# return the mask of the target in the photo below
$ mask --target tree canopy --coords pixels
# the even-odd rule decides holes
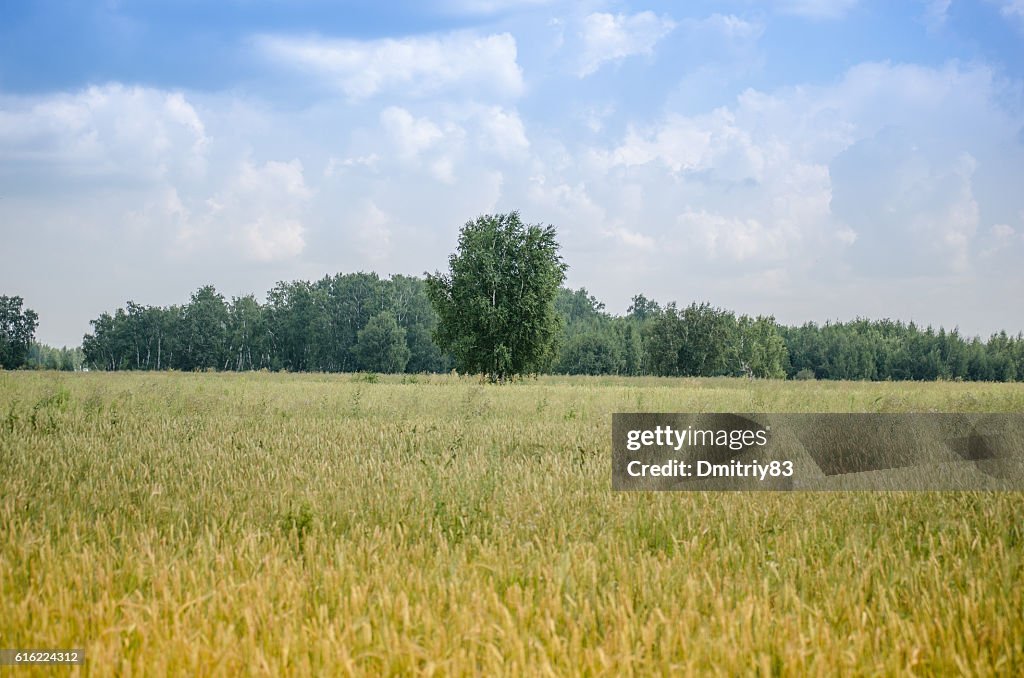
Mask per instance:
[[[555,300],[568,268],[559,256],[555,227],[523,224],[517,211],[506,214],[485,215],[465,224],[460,233],[457,252],[450,256],[448,273],[427,275],[427,293],[438,316],[438,324],[434,336],[441,348],[450,351],[461,371],[486,375],[492,381],[501,382],[509,377],[543,371],[554,358],[562,321],[555,309]]]
[[[36,329],[38,325],[38,315],[31,309],[22,309],[23,299],[18,296],[0,296],[0,367],[7,369],[14,369],[26,365]]]

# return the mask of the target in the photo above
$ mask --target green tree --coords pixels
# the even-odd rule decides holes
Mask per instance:
[[[644,350],[641,332],[636,321],[629,317],[617,319],[621,330],[621,337],[623,365],[624,373],[632,376],[644,374]]]
[[[405,332],[398,324],[394,316],[388,312],[382,312],[370,319],[365,328],[358,331],[356,344],[353,351],[361,369],[376,372],[394,373],[404,371],[411,353],[406,343]]]
[[[607,317],[604,311],[605,305],[593,296],[583,287],[575,291],[563,288],[558,291],[555,300],[555,308],[562,318],[567,333],[575,333],[572,331],[584,328]]]
[[[211,284],[198,289],[192,296],[189,305],[184,308],[182,328],[184,334],[180,359],[180,368],[185,370],[208,369],[223,369],[230,358],[228,351],[228,338],[229,310],[224,298]]]
[[[643,342],[645,353],[645,363],[650,372],[659,376],[680,376],[680,352],[685,333],[684,322],[675,303],[671,301],[663,311],[654,316],[643,326]]]
[[[466,372],[486,374],[492,382],[502,382],[510,376],[539,372],[549,365],[554,356],[561,323],[553,304],[568,267],[559,256],[555,227],[523,224],[517,211],[508,214],[486,215],[465,224],[460,233],[457,253],[451,255],[449,273],[427,275],[427,292],[440,320],[434,336],[440,346],[453,354],[458,368]]]
[[[627,311],[628,316],[641,322],[653,317],[659,315],[662,311],[659,305],[656,301],[647,299],[643,294],[637,294],[632,298],[632,302]]]
[[[592,331],[580,333],[568,339],[561,351],[558,368],[559,372],[572,375],[581,374],[591,375],[616,374],[622,371],[623,361],[617,338],[611,331],[601,331],[596,328]]]
[[[28,352],[27,366],[34,369],[42,369],[66,371],[77,371],[81,369],[83,361],[81,349],[77,347],[73,348],[63,347],[59,349],[33,341]]]
[[[259,369],[269,364],[269,338],[262,308],[253,295],[247,295],[243,297],[234,297],[229,305],[228,342],[228,356],[226,362],[227,367],[238,371]]]
[[[430,372],[443,372],[451,369],[451,359],[437,346],[432,337],[437,325],[437,316],[427,295],[425,281],[419,278],[395,274],[387,283],[388,306],[393,312],[398,323],[405,331],[407,344],[411,353],[406,369],[409,373]]]
[[[742,373],[759,378],[784,378],[786,374],[785,369],[788,359],[785,343],[779,332],[774,317],[761,317],[754,318],[744,315],[737,320],[740,344],[739,351],[740,364]]]
[[[22,310],[23,298],[16,296],[0,296],[0,367],[7,369],[13,369],[24,366],[28,360],[29,352],[38,323],[38,315],[31,308]]]
[[[267,322],[274,355],[272,367],[292,371],[314,371],[317,367],[315,359],[325,343],[323,336],[326,322],[323,300],[325,295],[323,290],[305,281],[280,282],[269,291],[266,312]]]

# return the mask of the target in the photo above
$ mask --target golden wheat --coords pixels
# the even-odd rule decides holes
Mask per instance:
[[[0,372],[0,648],[85,648],[87,663],[66,672],[102,675],[356,674],[490,675],[809,674],[1020,674],[1024,667],[1024,497],[1018,493],[615,493],[610,490],[610,414],[621,411],[1024,411],[1024,385],[803,383],[703,380],[547,378],[494,388],[451,376],[381,377],[250,374],[76,374]]]

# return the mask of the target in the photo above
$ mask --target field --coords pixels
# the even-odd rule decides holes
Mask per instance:
[[[1024,670],[1024,493],[615,493],[610,490],[610,414],[617,411],[1024,411],[1024,385],[784,382],[709,380],[545,378],[495,388],[467,378],[241,374],[73,374],[0,372],[0,648],[85,648],[88,663],[59,673],[147,675],[328,674],[556,675],[745,674],[1021,674]],[[0,669],[4,675],[31,675],[24,669]]]

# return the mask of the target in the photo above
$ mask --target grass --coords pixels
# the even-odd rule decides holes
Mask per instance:
[[[1020,674],[1024,669],[1024,493],[615,493],[610,490],[610,414],[619,411],[1024,411],[1024,384],[783,383],[712,379],[547,378],[496,388],[449,376],[357,378],[352,376],[245,374],[77,374],[0,372],[0,648],[85,648],[88,663],[71,674],[641,675],[658,674]]]

